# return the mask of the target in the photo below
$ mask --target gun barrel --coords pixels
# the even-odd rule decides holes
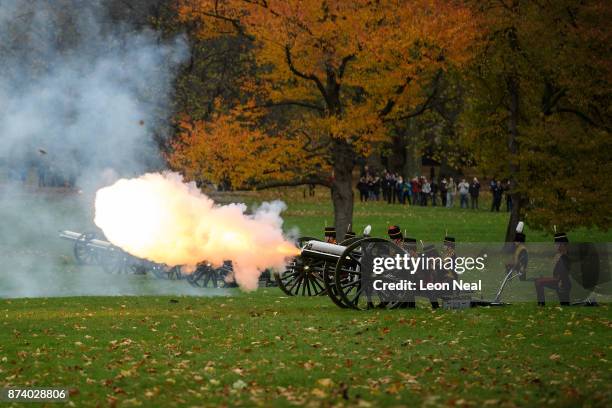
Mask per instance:
[[[95,247],[99,249],[112,249],[114,246],[109,242],[103,240],[95,239],[96,238],[89,240],[85,241],[86,244],[90,246]],[[66,230],[62,230],[64,231],[60,231],[59,236],[60,238],[72,241],[76,241],[80,240],[83,234],[77,232]]]
[[[306,257],[330,261],[337,261],[345,251],[346,247],[341,245],[332,244],[313,240],[314,241],[308,241],[302,249],[301,256]]]

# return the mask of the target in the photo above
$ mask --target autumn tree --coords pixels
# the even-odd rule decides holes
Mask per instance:
[[[248,39],[257,68],[254,74],[241,78],[242,96],[235,100],[232,109],[219,111],[210,121],[192,120],[187,114],[179,117],[183,130],[176,141],[170,163],[189,177],[213,180],[229,179],[235,186],[255,188],[312,183],[330,187],[337,230],[343,232],[352,220],[353,206],[352,174],[357,156],[367,154],[381,142],[389,140],[388,125],[427,112],[435,96],[440,79],[449,67],[466,65],[471,55],[470,48],[477,35],[477,20],[461,2],[436,0],[390,1],[296,0],[271,1],[229,0],[180,0],[178,9],[179,21],[197,26],[200,38],[213,38],[221,36],[240,36]]]
[[[610,31],[608,27],[612,12],[609,2],[599,1],[576,2],[567,0],[537,2],[521,0],[476,2],[480,16],[487,26],[489,33],[466,81],[469,89],[464,120],[464,142],[471,147],[480,167],[499,178],[510,180],[513,206],[506,234],[506,241],[512,241],[517,222],[524,218],[530,226],[552,231],[554,227],[570,229],[582,226],[607,229],[610,225],[612,210],[612,183],[607,179],[612,170],[609,154],[612,150],[610,98]]]

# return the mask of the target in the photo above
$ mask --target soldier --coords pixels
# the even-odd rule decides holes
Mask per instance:
[[[514,272],[518,273],[520,281],[525,281],[526,277],[528,260],[528,253],[525,244],[526,237],[523,232],[524,224],[521,220],[517,225],[514,242],[514,251],[512,260],[506,264],[506,271],[509,271],[510,269],[514,269]]]
[[[442,256],[444,259],[449,258],[453,258],[453,265],[455,265],[455,261],[457,257],[456,252],[456,247],[455,238],[447,235],[444,237],[443,244]],[[445,278],[449,279],[454,280],[458,278],[458,276],[454,270],[449,270],[451,271],[447,271]]]
[[[408,252],[409,256],[414,258],[418,257],[417,248],[417,241],[415,238],[405,237],[403,240],[402,247]],[[408,301],[400,303],[399,308],[416,308],[416,304],[414,291],[410,291],[408,294]],[[418,276],[415,270],[415,274],[411,275],[412,280],[419,280],[413,278]]]
[[[324,234],[326,244],[327,243],[335,244],[337,243],[336,238],[336,232],[335,227],[325,227]]]
[[[436,262],[433,262],[427,258],[439,258],[440,256],[434,245],[426,245],[423,249],[425,265],[417,273],[418,278],[425,284],[439,282],[440,280],[440,276],[444,274],[443,271],[436,269]],[[427,297],[430,301],[432,309],[439,309],[438,294],[431,291],[429,291],[422,295]]]
[[[569,241],[566,233],[556,233],[554,237],[554,241],[556,245],[557,253],[554,258],[553,277],[543,277],[535,280],[535,287],[539,306],[545,306],[545,301],[544,288],[548,288],[556,290],[560,301],[561,306],[569,306],[571,286],[570,275],[570,263],[568,255]]]
[[[395,225],[388,227],[388,235],[391,240],[396,244],[401,247],[403,243],[403,235],[399,226]]]

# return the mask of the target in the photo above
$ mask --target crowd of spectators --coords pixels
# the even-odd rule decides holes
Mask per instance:
[[[385,201],[391,204],[403,204],[425,206],[440,206],[450,208],[454,207],[458,195],[458,203],[461,208],[478,209],[481,192],[481,184],[476,176],[469,183],[464,177],[457,181],[452,177],[433,178],[429,180],[423,176],[416,176],[411,179],[405,178],[399,174],[386,171],[379,175],[374,174],[364,170],[357,184],[357,188],[361,202],[374,201]],[[490,182],[489,187],[492,197],[491,211],[500,211],[503,195],[506,199],[506,211],[512,211],[512,201],[510,193],[510,183],[494,179]]]

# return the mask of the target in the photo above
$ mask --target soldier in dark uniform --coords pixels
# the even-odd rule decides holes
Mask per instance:
[[[455,261],[457,257],[456,252],[456,241],[454,237],[446,235],[444,238],[443,243],[442,257],[445,259],[448,258],[453,258],[453,265],[455,265]],[[446,279],[454,280],[458,278],[457,274],[454,270],[446,271]]]
[[[514,242],[514,251],[512,259],[509,263],[506,264],[506,270],[508,271],[512,269],[519,274],[519,280],[525,281],[527,276],[528,254],[527,249],[525,245],[526,237],[523,231],[522,233],[524,224],[521,220],[517,225]]]
[[[415,238],[405,237],[404,239],[403,237],[402,248],[408,252],[409,256],[414,258],[418,257],[417,248],[417,241]],[[414,291],[410,291],[408,295],[408,301],[402,302],[399,306],[399,308],[416,308],[416,304]],[[411,275],[412,280],[417,281],[418,279],[417,271],[415,271],[415,274]]]
[[[335,227],[325,227],[324,234],[325,242],[328,243],[335,244],[337,243],[336,238],[336,232]]]
[[[429,258],[439,258],[440,256],[434,245],[428,245],[423,248],[425,264],[420,270],[416,272],[418,278],[426,284],[429,283],[440,282],[440,277],[444,274],[443,270],[437,269],[435,265],[437,263],[426,261]],[[433,292],[429,291],[422,295],[429,298],[432,309],[436,309],[439,308],[438,295]]]
[[[535,280],[535,287],[539,306],[545,306],[545,299],[544,288],[556,289],[561,306],[570,306],[570,300],[571,283],[570,276],[570,263],[568,255],[569,241],[566,233],[556,233],[554,237],[554,241],[556,245],[557,253],[554,258],[553,277],[543,277]]]
[[[403,243],[403,235],[399,226],[395,225],[388,227],[388,235],[391,240],[396,244],[401,247]]]

